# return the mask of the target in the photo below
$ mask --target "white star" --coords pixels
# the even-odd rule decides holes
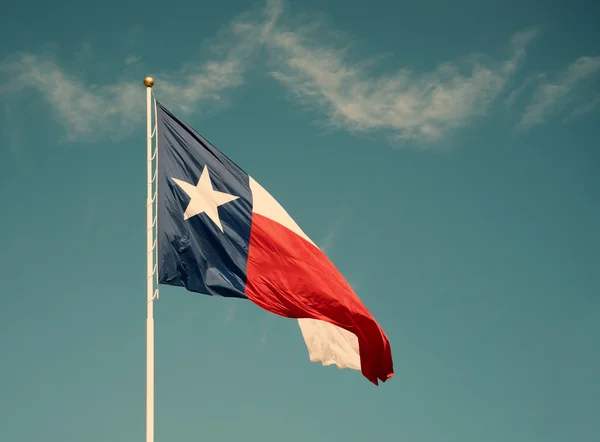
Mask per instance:
[[[208,169],[206,164],[196,186],[174,178],[171,179],[191,198],[184,214],[184,221],[198,214],[205,213],[223,233],[223,228],[218,215],[218,207],[222,205],[235,200],[240,197],[217,191],[213,189]]]

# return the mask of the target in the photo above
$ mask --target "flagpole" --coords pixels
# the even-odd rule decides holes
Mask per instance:
[[[152,138],[153,134],[152,125],[152,88],[154,84],[154,80],[150,77],[146,77],[143,82],[146,87],[147,109],[147,309],[146,332],[146,442],[154,442],[154,326],[153,311],[154,291],[153,246],[153,212],[154,204],[152,184],[153,184],[152,167]]]

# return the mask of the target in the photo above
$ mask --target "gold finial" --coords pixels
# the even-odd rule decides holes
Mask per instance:
[[[152,88],[154,84],[154,81],[152,77],[146,77],[143,82],[146,87],[148,87]]]

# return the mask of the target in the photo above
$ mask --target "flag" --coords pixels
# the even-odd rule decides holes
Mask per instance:
[[[267,190],[203,137],[157,102],[158,166],[157,202],[158,284],[184,287],[189,291],[215,296],[243,298],[274,314],[298,320],[311,360],[358,370],[375,385],[394,376],[390,344],[384,332],[344,278],[329,259],[305,233]]]

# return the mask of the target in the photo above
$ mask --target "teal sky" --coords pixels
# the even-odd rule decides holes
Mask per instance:
[[[145,435],[145,95],[142,78],[153,75],[157,99],[215,144],[271,192],[348,279],[389,336],[397,376],[376,388],[357,372],[311,363],[296,321],[276,317],[245,300],[212,298],[165,286],[156,305],[156,441],[331,442],[591,442],[600,440],[600,229],[599,127],[600,107],[600,7],[592,2],[357,1],[309,0],[284,3],[169,1],[42,2],[7,0],[0,15],[0,279],[0,441],[143,442]]]

